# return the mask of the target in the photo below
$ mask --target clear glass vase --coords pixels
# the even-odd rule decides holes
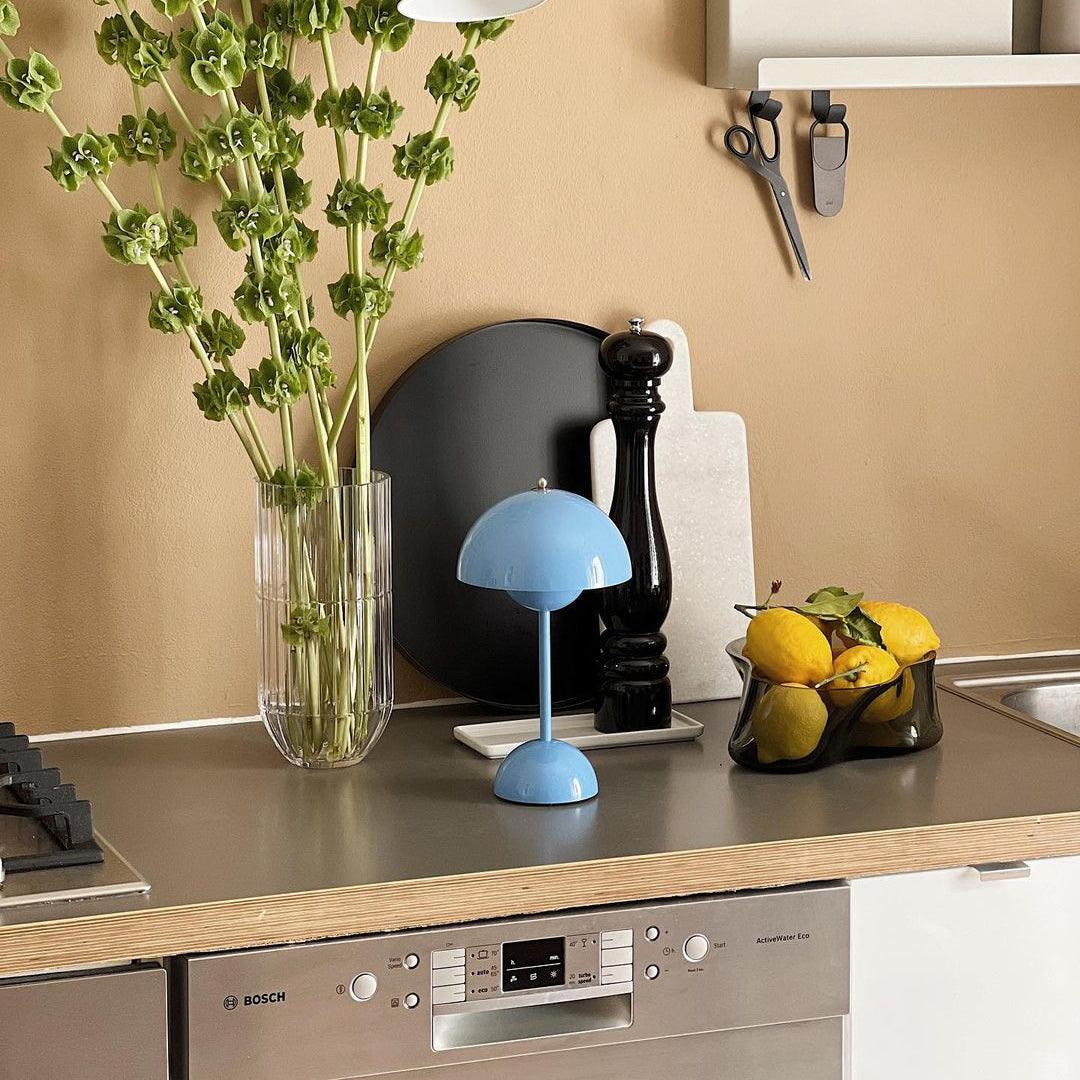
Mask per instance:
[[[336,487],[258,483],[256,523],[256,573],[260,656],[259,701],[262,719],[276,746],[291,763],[307,768],[337,768],[362,762],[382,734],[393,707],[393,665],[390,477],[374,472],[371,483],[356,485],[354,471],[346,469]]]

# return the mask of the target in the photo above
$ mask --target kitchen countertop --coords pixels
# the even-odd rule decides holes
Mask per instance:
[[[496,766],[454,742],[451,727],[478,717],[475,707],[399,711],[367,763],[341,772],[310,773],[285,765],[258,724],[50,742],[46,757],[94,803],[97,829],[153,884],[149,896],[15,909],[0,914],[0,976],[186,952],[214,951],[603,904],[995,861],[1080,854],[1080,749],[950,693],[940,694],[946,738],[936,748],[908,757],[851,762],[813,774],[762,775],[734,766],[725,751],[738,703],[717,701],[684,709],[707,726],[700,742],[594,752],[601,796],[588,805],[551,809],[503,805],[490,794]]]

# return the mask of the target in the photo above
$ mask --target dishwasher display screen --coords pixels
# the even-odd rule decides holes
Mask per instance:
[[[504,992],[565,986],[565,938],[553,938],[540,940],[503,943],[502,949],[502,988]]]

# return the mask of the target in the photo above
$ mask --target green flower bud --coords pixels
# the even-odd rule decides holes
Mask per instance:
[[[347,8],[351,32],[362,45],[370,38],[374,47],[394,52],[398,51],[409,41],[415,22],[399,13],[397,0],[361,0],[353,7]]]
[[[20,27],[20,16],[12,0],[0,0],[0,36],[14,37]]]
[[[221,363],[235,355],[244,345],[246,336],[242,328],[231,318],[219,310],[215,310],[208,319],[204,318],[197,329],[198,336],[207,354],[217,363]]]
[[[437,138],[429,131],[409,138],[406,143],[395,146],[394,167],[395,174],[402,179],[415,180],[423,176],[428,187],[447,178],[452,174],[454,163],[453,149],[447,136]]]
[[[107,64],[114,65],[119,62],[121,53],[131,37],[128,27],[122,16],[118,14],[104,19],[99,31],[94,34],[98,53]]]
[[[282,267],[290,267],[300,262],[308,262],[314,259],[318,250],[318,232],[307,227],[299,218],[294,218],[279,234],[263,241],[262,245],[265,259]]]
[[[168,227],[168,241],[161,253],[163,259],[172,260],[197,244],[198,240],[198,231],[195,223],[183,210],[174,207]]]
[[[336,33],[344,23],[344,11],[341,0],[293,0],[293,11],[292,18],[296,32],[310,39],[318,38],[324,31],[331,34]]]
[[[314,101],[314,93],[310,77],[306,77],[302,82],[296,81],[288,70],[282,68],[267,80],[267,88],[272,112],[275,119],[291,118],[297,120],[302,119],[311,111]]]
[[[330,631],[330,619],[321,615],[321,610],[318,604],[308,604],[291,609],[289,622],[281,625],[282,637],[286,644],[293,648],[302,648],[312,641],[328,638]]]
[[[162,14],[171,19],[175,19],[187,12],[190,6],[190,0],[152,0],[154,8]]]
[[[249,272],[234,294],[233,298],[242,317],[249,323],[262,322],[272,317],[285,318],[300,310],[301,301],[299,291],[292,276],[282,272],[268,271],[260,282]]]
[[[496,18],[477,22],[460,22],[456,24],[460,33],[467,38],[476,30],[479,34],[479,39],[481,43],[495,40],[503,35],[513,24],[513,20],[508,18]]]
[[[209,183],[220,168],[221,163],[204,138],[201,136],[193,140],[185,140],[180,162],[180,173],[196,183]]]
[[[0,97],[12,108],[43,113],[54,94],[60,90],[62,85],[58,71],[42,53],[31,50],[28,59],[14,58],[7,63],[5,75],[0,80]]]
[[[381,186],[370,190],[357,180],[349,179],[344,181],[339,180],[329,198],[325,211],[328,221],[337,227],[360,226],[364,228],[381,229],[387,222],[391,204],[387,200]]]
[[[314,107],[314,113],[316,122],[319,127],[324,127],[328,126],[336,130],[344,130],[345,126],[341,109],[340,94],[328,88],[319,98]]]
[[[271,151],[272,135],[270,129],[262,117],[243,107],[239,114],[227,120],[221,129],[227,156],[231,158],[253,156],[258,160],[263,158]],[[211,143],[212,148],[217,148]]]
[[[328,288],[335,313],[344,319],[349,315],[361,315],[371,318],[382,318],[390,308],[393,297],[393,291],[386,288],[380,280],[367,273],[361,276],[347,273]]]
[[[427,77],[426,88],[436,101],[450,97],[462,112],[467,112],[475,98],[480,86],[480,76],[476,68],[475,58],[470,55],[457,61],[451,53],[437,58]]]
[[[243,250],[251,240],[272,236],[281,230],[283,221],[275,200],[265,193],[250,199],[237,193],[225,200],[220,209],[213,211],[212,216],[227,246],[236,251]]]
[[[275,166],[283,170],[295,168],[304,158],[303,132],[292,129],[287,120],[281,119],[270,130],[269,148],[265,154],[259,158],[258,165],[265,171],[271,171]]]
[[[96,134],[91,128],[85,133],[63,137],[60,150],[51,150],[51,164],[46,168],[62,187],[73,192],[79,189],[89,176],[107,178],[117,159],[117,153],[110,137]]]
[[[221,370],[213,373],[208,380],[194,386],[193,391],[198,407],[207,419],[216,422],[221,422],[247,405],[249,400],[248,390],[244,383],[232,372]]]
[[[200,291],[175,283],[171,291],[163,291],[153,296],[149,317],[149,325],[163,334],[173,334],[182,332],[185,328],[198,326],[203,317],[203,299]]]
[[[271,413],[277,412],[281,407],[294,405],[305,392],[305,382],[300,371],[287,362],[280,369],[272,356],[262,360],[258,368],[249,370],[249,390],[251,399],[260,407]]]
[[[264,16],[268,28],[282,34],[295,34],[299,32],[296,23],[294,5],[293,0],[274,0],[265,7]]]
[[[282,170],[282,185],[285,192],[286,204],[291,213],[296,214],[302,213],[311,204],[312,196],[312,183],[304,181],[294,168]],[[273,192],[275,188],[274,178],[271,173],[266,173],[263,178],[265,187],[268,192]]]
[[[131,19],[139,32],[139,37],[130,36],[119,50],[118,59],[133,81],[141,86],[147,86],[159,80],[169,69],[177,54],[177,49],[172,35],[163,33],[150,26],[134,12]]]
[[[129,114],[122,117],[117,134],[111,137],[114,146],[121,159],[130,165],[141,160],[156,164],[171,157],[176,147],[177,135],[167,116],[150,108],[142,119]]]
[[[391,227],[378,232],[373,239],[370,252],[373,262],[382,265],[392,265],[406,271],[416,268],[423,261],[424,253],[423,236],[416,230],[410,235],[406,235],[404,222],[398,222]]]
[[[375,139],[389,138],[404,110],[391,96],[387,89],[366,96],[356,85],[345,88],[337,98],[329,90],[320,100],[326,120],[335,129],[349,131],[358,136],[364,134]]]
[[[209,96],[240,86],[246,73],[245,39],[233,19],[219,9],[208,22],[205,29],[188,28],[180,32],[180,74],[186,85]]]
[[[168,226],[162,215],[150,211],[138,203],[134,208],[113,212],[105,226],[103,241],[108,254],[116,261],[126,265],[145,265],[162,251],[168,242]]]
[[[301,372],[311,370],[319,384],[325,388],[332,388],[336,382],[336,375],[332,368],[332,356],[330,344],[324,336],[314,327],[301,331],[289,326],[284,326],[281,333],[282,349],[283,355],[287,362]]]
[[[271,477],[270,484],[274,486],[272,497],[273,505],[291,513],[302,506],[310,507],[319,499],[323,485],[321,476],[305,462],[296,469],[295,478],[289,476],[284,466],[279,467]]]
[[[254,72],[259,69],[274,69],[282,66],[285,59],[285,50],[280,33],[274,30],[265,30],[252,23],[245,31],[245,57],[248,69]]]

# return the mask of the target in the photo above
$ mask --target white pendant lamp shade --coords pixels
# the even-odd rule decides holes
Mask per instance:
[[[401,14],[419,21],[442,23],[474,22],[516,15],[540,6],[545,0],[399,0],[399,10]]]

